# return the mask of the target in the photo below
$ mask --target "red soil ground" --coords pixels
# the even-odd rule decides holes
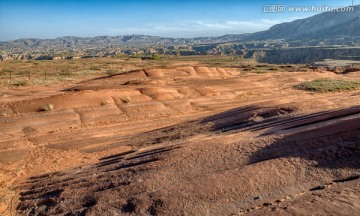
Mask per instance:
[[[314,93],[293,88],[302,81],[320,78],[360,80],[360,73],[337,74],[329,72],[289,72],[256,74],[256,73],[241,74],[229,68],[215,68],[186,66],[169,69],[146,69],[86,81],[71,86],[29,87],[1,90],[0,105],[0,174],[1,194],[0,214],[19,215],[239,215],[359,215],[360,208],[360,90],[332,93]],[[47,104],[53,104],[54,110],[39,112],[40,108]]]

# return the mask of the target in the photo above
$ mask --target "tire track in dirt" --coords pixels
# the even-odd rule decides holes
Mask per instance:
[[[336,186],[336,184],[340,184],[345,182],[354,181],[358,180],[360,178],[359,174],[354,176],[350,176],[342,179],[336,179],[329,183],[320,185],[301,192],[296,194],[290,195],[268,202],[264,202],[262,205],[253,207],[250,208],[245,211],[240,211],[238,215],[241,215],[249,213],[256,213],[256,211],[263,210],[264,208],[268,208],[269,210],[274,211],[278,208],[286,209],[289,207],[285,204],[287,203],[294,199],[298,199],[299,197],[304,196],[311,194],[315,191],[326,190],[331,190],[332,187]],[[253,199],[259,199],[262,197],[256,197]]]

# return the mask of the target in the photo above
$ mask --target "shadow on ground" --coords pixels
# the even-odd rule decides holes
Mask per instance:
[[[98,163],[61,172],[52,173],[33,177],[18,187],[20,194],[17,210],[19,214],[34,215],[50,215],[54,214],[69,215],[84,215],[90,212],[102,212],[104,207],[107,213],[114,215],[133,212],[135,205],[144,207],[149,215],[154,215],[164,203],[145,192],[151,190],[149,185],[144,184],[142,178],[156,172],[161,168],[162,159],[172,157],[171,152],[181,150],[187,142],[179,143],[174,141],[187,138],[199,134],[225,132],[234,133],[241,131],[259,131],[253,135],[281,135],[282,138],[253,153],[250,157],[250,164],[282,157],[298,157],[317,162],[317,167],[330,168],[360,168],[360,107],[316,113],[305,115],[292,115],[293,110],[288,108],[271,108],[243,107],[218,114],[204,119],[176,125],[140,134],[129,139],[133,142],[133,150],[101,158]],[[131,197],[141,194],[148,197],[149,203],[139,203]],[[147,150],[138,150],[145,142]],[[181,159],[187,155],[181,155]]]

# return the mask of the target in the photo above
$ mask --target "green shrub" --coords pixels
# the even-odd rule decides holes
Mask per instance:
[[[109,75],[113,75],[117,73],[118,73],[118,71],[113,69],[110,69],[105,72]]]
[[[159,60],[162,58],[160,56],[156,54],[152,54],[151,59],[154,60]]]
[[[309,91],[320,92],[331,92],[349,90],[353,90],[359,87],[360,87],[360,82],[355,81],[339,80],[319,79],[315,79],[317,80],[307,81],[295,86],[296,88]]]
[[[98,66],[93,66],[89,68],[91,69],[90,70],[100,71],[102,69]]]
[[[12,85],[17,86],[27,86],[29,84],[27,80],[16,80],[18,81],[14,81],[12,84]]]
[[[0,75],[3,75],[8,74],[12,72],[14,72],[14,70],[12,69],[3,69],[1,70],[0,71]]]
[[[64,69],[60,71],[62,72],[59,73],[60,76],[69,76],[73,75],[71,71]]]

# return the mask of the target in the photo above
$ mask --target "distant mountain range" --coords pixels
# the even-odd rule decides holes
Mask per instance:
[[[283,39],[292,40],[324,39],[333,39],[347,37],[345,38],[354,37],[360,37],[360,5],[358,5],[353,7],[353,12],[327,12],[316,15],[305,19],[301,19],[286,23],[278,24],[272,27],[268,30],[251,34],[245,39],[256,40]]]
[[[101,49],[123,47],[133,48],[140,47],[152,47],[182,45],[189,45],[210,44],[234,42],[243,43],[253,41],[264,41],[281,39],[288,41],[329,40],[331,41],[339,39],[348,40],[360,40],[360,4],[354,7],[353,12],[326,12],[304,19],[295,20],[295,21],[276,25],[265,31],[249,34],[238,34],[226,35],[218,37],[177,38],[167,38],[154,36],[142,35],[110,36],[84,37],[77,37],[69,36],[52,39],[21,39],[4,42],[0,42],[0,51],[6,51],[15,49],[35,51],[44,50],[69,50],[76,49],[99,48]]]
[[[141,48],[148,47],[161,46],[184,45],[191,45],[209,43],[225,43],[231,41],[238,41],[244,38],[246,34],[242,35],[226,35],[218,37],[208,37],[186,38],[167,38],[155,36],[143,35],[108,36],[84,37],[65,36],[53,39],[45,39],[27,38],[4,42],[0,42],[0,50],[21,49],[32,50],[65,49],[72,49],[101,48],[128,47],[128,48],[141,47]]]

